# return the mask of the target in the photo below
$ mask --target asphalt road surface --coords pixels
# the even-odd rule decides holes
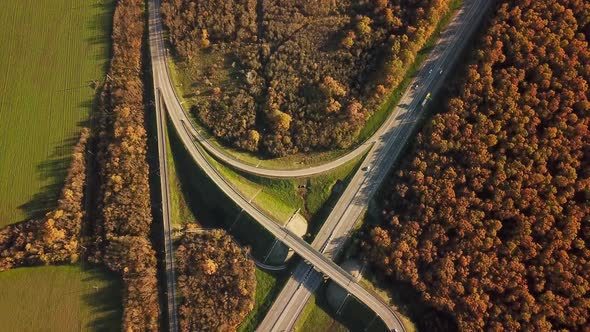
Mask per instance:
[[[409,138],[424,108],[422,105],[429,92],[433,96],[440,88],[451,68],[482,19],[485,12],[491,2],[486,0],[465,0],[463,5],[444,32],[411,86],[417,83],[419,88],[408,89],[393,112],[388,121],[384,126],[385,130],[381,130],[359,171],[355,174],[350,183],[334,207],[312,244],[313,248],[317,249],[328,257],[333,258],[337,255],[350,235],[351,231],[368,205],[369,201],[387,175]],[[290,331],[311,295],[322,284],[322,275],[316,272],[306,263],[301,262],[278,296],[257,331]],[[396,330],[403,331],[403,327],[397,325]]]
[[[159,0],[149,0],[149,37],[154,87],[157,98],[156,103],[160,110],[166,109],[169,118],[188,152],[207,176],[211,178],[222,191],[239,206],[279,240],[320,271],[368,306],[380,316],[388,327],[392,328],[401,324],[394,312],[378,297],[361,287],[351,275],[342,269],[330,259],[323,255],[302,239],[274,221],[254,206],[218,173],[215,168],[210,165],[199,145],[196,141],[198,137],[192,132],[189,120],[183,110],[170,83],[170,79],[166,62],[166,57],[162,34],[163,31],[159,13]],[[162,110],[157,117],[159,128],[164,128],[165,122]],[[167,172],[161,169],[162,185],[167,185]],[[167,265],[172,263],[167,257]],[[164,143],[161,139],[159,144]]]
[[[167,291],[166,295],[169,329],[170,332],[178,332],[178,320],[176,300],[176,280],[174,264],[174,251],[171,231],[170,202],[169,198],[168,171],[166,147],[166,136],[164,131],[165,121],[165,109],[162,107],[158,89],[156,89],[156,83],[154,80],[155,102],[155,108],[157,120],[158,154],[160,169],[159,167],[162,204],[161,206],[164,238],[166,279]]]

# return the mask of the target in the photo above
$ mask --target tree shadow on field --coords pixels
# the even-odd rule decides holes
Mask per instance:
[[[26,214],[26,220],[42,218],[47,211],[55,207],[65,180],[71,159],[71,154],[75,145],[79,139],[77,135],[63,141],[60,145],[55,147],[54,151],[48,159],[43,161],[36,165],[38,178],[50,183],[40,188],[38,192],[33,195],[32,199],[17,207]]]
[[[93,98],[82,102],[78,104],[78,108],[81,108],[89,111],[87,116],[80,120],[76,125],[80,128],[85,128],[94,129],[94,121],[99,112],[98,107],[99,98],[101,90],[97,89],[95,93]],[[90,82],[86,88],[90,89]]]
[[[89,46],[100,45],[104,45],[106,49],[104,53],[95,53],[95,59],[104,63],[103,67],[101,69],[101,73],[106,73],[108,69],[112,51],[111,39],[113,19],[115,4],[116,0],[100,0],[92,4],[86,5],[89,7],[98,8],[98,14],[92,16],[85,24],[87,29],[91,31],[98,31],[103,32],[85,39]]]
[[[83,294],[83,301],[89,308],[90,313],[96,318],[88,322],[85,328],[91,331],[112,331],[120,329],[122,318],[122,291],[123,287],[120,276],[115,273],[109,272],[104,269],[94,266],[90,266],[84,268],[89,276],[82,280],[84,284],[88,284],[92,289]]]
[[[54,150],[50,157],[46,160],[36,165],[39,178],[45,181],[49,179],[49,184],[44,186],[35,194],[31,200],[17,208],[25,212],[26,220],[42,217],[47,211],[55,207],[67,173],[71,159],[71,154],[75,145],[78,140],[78,132],[72,137],[65,140],[58,146]],[[105,33],[100,33],[101,37],[93,37],[86,40],[89,45],[101,44],[106,46],[105,52],[95,54],[95,59],[103,62],[100,73],[106,73],[108,69],[111,52],[111,39],[113,16],[116,0],[99,0],[91,4],[86,5],[98,9],[99,13],[87,21],[87,29],[94,31],[100,31]],[[79,128],[84,127],[93,128],[93,117],[96,114],[98,98],[104,76],[94,78],[99,81],[95,94],[91,100],[84,101],[77,106],[88,111],[88,116],[77,124]],[[85,88],[92,89],[91,82],[87,82],[88,84],[78,88]],[[76,11],[77,7],[71,9]]]

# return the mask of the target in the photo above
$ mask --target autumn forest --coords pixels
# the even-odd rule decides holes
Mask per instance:
[[[397,85],[442,16],[448,9],[449,0],[433,1],[406,0],[392,1],[308,0],[304,1],[250,0],[226,1],[164,0],[162,6],[164,21],[169,30],[171,43],[180,58],[198,70],[199,76],[191,91],[198,101],[191,111],[214,135],[239,148],[269,156],[282,156],[299,152],[351,147],[369,115],[374,112],[388,92]]]
[[[256,289],[256,280],[254,263],[249,257],[249,250],[239,247],[228,233],[222,230],[200,230],[196,227],[190,225],[185,228],[176,253],[178,277],[178,286],[182,300],[179,310],[181,331],[235,331],[244,318],[253,308]]]
[[[533,330],[537,331],[558,330],[582,331],[590,326],[590,135],[588,129],[590,118],[590,47],[590,3],[579,0],[541,1],[519,0],[499,3],[488,29],[479,40],[463,80],[458,83],[443,112],[435,116],[421,132],[406,161],[390,177],[381,198],[383,213],[380,225],[371,230],[364,243],[365,256],[375,269],[394,279],[408,281],[422,293],[425,301],[455,316],[461,330]]]

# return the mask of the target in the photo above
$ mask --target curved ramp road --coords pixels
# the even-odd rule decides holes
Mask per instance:
[[[356,173],[330,214],[313,242],[311,246],[329,257],[334,258],[342,248],[353,228],[368,205],[369,201],[387,175],[409,138],[420,115],[424,101],[429,102],[427,95],[436,93],[440,89],[448,71],[457,60],[462,50],[474,32],[491,2],[486,0],[465,0],[463,5],[442,35],[439,41],[412,84],[418,83],[419,89],[408,89],[389,119],[393,120],[376,140],[374,145],[367,155],[360,170]],[[262,331],[290,331],[311,295],[322,283],[322,276],[306,263],[300,263],[280,293],[257,330]],[[395,327],[399,331],[404,331],[403,326]],[[366,167],[370,167],[368,171],[363,171]]]
[[[193,139],[193,134],[187,124],[188,120],[182,112],[178,113],[168,108],[168,115],[187,151],[208,177],[231,199],[241,208],[250,215],[277,239],[292,249],[300,256],[343,288],[368,306],[382,318],[386,325],[392,329],[401,324],[398,318],[385,303],[359,285],[350,274],[342,269],[330,259],[320,253],[302,239],[274,221],[248,202],[249,201],[233,188],[208,162],[203,152]],[[170,96],[175,96],[169,83],[166,66],[157,66],[158,63],[166,63],[163,46],[162,29],[159,12],[159,0],[150,0],[149,33],[151,58],[153,67],[153,78],[156,92],[164,103],[168,103]],[[164,125],[163,107],[160,108],[158,120],[161,129]],[[167,172],[161,170],[160,176],[167,179]],[[167,274],[173,278],[173,270]]]
[[[150,15],[150,29],[154,29],[154,38],[150,40],[150,46],[153,55],[157,55],[157,57],[152,57],[152,71],[162,73],[158,80],[158,84],[162,89],[162,95],[169,113],[175,114],[179,119],[183,119],[188,126],[187,130],[198,140],[204,149],[218,160],[239,170],[251,174],[263,177],[278,178],[288,178],[307,177],[327,172],[345,164],[353,160],[363,154],[373,143],[395,128],[397,115],[393,111],[386,120],[373,136],[365,142],[356,147],[355,149],[340,157],[324,164],[307,168],[290,170],[272,169],[257,166],[238,160],[224,152],[217,146],[213,144],[195,128],[190,117],[182,106],[171,79],[167,62],[167,56],[162,31],[161,17],[158,12],[157,15]],[[426,91],[422,86],[418,91]]]

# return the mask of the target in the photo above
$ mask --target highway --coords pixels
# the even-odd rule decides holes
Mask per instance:
[[[168,317],[168,331],[173,332],[178,332],[178,315],[176,301],[176,278],[174,264],[174,251],[171,231],[172,233],[170,210],[169,188],[168,181],[168,169],[166,147],[166,136],[164,131],[165,119],[165,110],[162,106],[159,91],[154,83],[155,103],[155,109],[157,120],[158,154],[159,162],[160,183],[162,204],[161,205],[163,228],[164,241],[166,280],[167,290],[166,294]]]
[[[399,156],[415,127],[423,109],[422,104],[428,94],[434,95],[439,90],[451,68],[457,60],[466,44],[477,28],[491,1],[483,0],[465,0],[463,6],[459,9],[414,80],[411,85],[418,84],[418,89],[407,89],[390,117],[394,121],[384,126],[387,130],[380,130],[381,135],[375,139],[375,143],[365,159],[359,171],[355,174],[350,183],[336,204],[312,243],[313,247],[332,259],[336,257],[351,234],[352,229],[364,212],[373,196]],[[291,331],[297,319],[311,295],[321,284],[323,279],[321,274],[317,272],[309,265],[302,261],[298,266],[269,310],[264,320],[258,327],[257,331]],[[397,331],[404,331],[403,326],[397,326]],[[362,171],[366,167],[370,167],[370,171]]]
[[[394,312],[379,298],[370,293],[357,283],[355,279],[330,259],[317,251],[312,246],[290,231],[277,223],[257,208],[249,203],[248,199],[244,197],[211,166],[197,142],[193,139],[195,134],[190,130],[189,120],[186,116],[176,98],[175,93],[170,83],[162,34],[163,32],[159,12],[159,0],[149,0],[149,39],[154,85],[154,90],[157,94],[156,103],[159,109],[157,118],[159,131],[158,136],[163,135],[162,129],[165,125],[164,108],[179,137],[190,155],[203,171],[218,187],[222,191],[242,209],[250,215],[276,238],[292,249],[296,253],[361,301],[366,304],[381,317],[387,326],[393,328],[401,324]],[[167,184],[167,173],[161,169],[160,173],[163,186]],[[162,147],[159,152],[162,159]],[[167,267],[170,262],[167,255]],[[159,145],[163,145],[163,140],[160,140]],[[163,102],[160,106],[160,97]]]

